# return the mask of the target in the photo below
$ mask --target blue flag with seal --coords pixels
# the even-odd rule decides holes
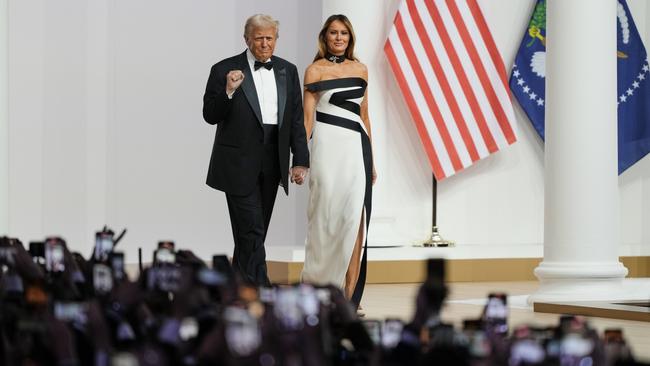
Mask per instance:
[[[650,79],[650,70],[646,51],[625,0],[619,0],[617,14],[617,54],[618,130],[618,173],[620,174],[650,152]],[[510,88],[540,137],[544,139],[545,82],[546,8],[546,0],[537,0],[527,31],[522,41],[513,66],[510,79]]]

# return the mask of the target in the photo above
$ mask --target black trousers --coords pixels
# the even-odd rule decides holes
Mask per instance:
[[[226,194],[234,241],[234,250],[232,264],[234,271],[240,275],[244,281],[257,286],[269,286],[270,282],[267,273],[266,258],[264,244],[280,180],[277,145],[273,144],[265,144],[265,152],[263,168],[259,175],[256,187],[250,194],[243,196]]]

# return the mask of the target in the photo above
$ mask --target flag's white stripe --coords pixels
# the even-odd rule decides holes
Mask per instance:
[[[435,31],[430,32],[430,39],[437,54],[444,72],[448,80],[453,93],[472,139],[476,147],[480,159],[481,158],[490,155],[479,129],[477,121],[472,110],[449,57],[446,49],[429,13],[428,9],[423,0],[416,0],[416,4],[426,29],[431,29]]]
[[[453,40],[453,43],[465,70],[480,108],[483,113],[484,120],[491,135],[497,146],[497,149],[507,145],[505,137],[498,122],[496,110],[492,106],[488,92],[481,81],[481,74],[479,70],[475,65],[470,55],[469,50],[470,44],[482,43],[482,39],[476,39],[480,38],[480,34],[472,35],[470,32],[471,42],[466,44],[461,36],[460,30],[457,26],[453,16],[446,2],[437,2],[441,5],[439,9],[448,31]],[[455,1],[456,7],[467,0]],[[464,23],[464,19],[460,18],[459,22],[467,28],[467,24]],[[479,63],[483,65],[485,61],[481,60],[479,55]],[[488,82],[488,88],[491,83]]]
[[[515,120],[513,107],[507,90],[503,83],[496,65],[493,61],[491,56],[483,39],[483,35],[481,34],[475,19],[466,0],[462,1],[457,1],[456,3],[460,13],[473,40],[481,61],[498,99],[500,105],[508,121],[511,125]]]
[[[498,147],[508,146],[500,127],[497,122],[496,116],[490,104],[468,52],[465,47],[465,44],[457,28],[449,9],[444,1],[436,1],[442,19],[451,39],[455,49],[459,57],[460,61],[469,81],[470,87],[475,95],[489,130]]]
[[[410,14],[408,10],[401,12],[403,22],[406,32],[409,36],[410,41],[425,77],[430,90],[433,96],[435,104],[437,105],[443,120],[438,122],[445,125],[455,149],[463,167],[471,165],[472,161],[455,119],[446,100],[445,96],[424,47],[413,22]],[[427,29],[429,34],[420,35],[426,39],[436,30]]]
[[[440,163],[441,168],[444,173],[445,177],[452,176],[455,172],[441,138],[433,120],[431,113],[419,87],[408,58],[403,48],[397,32],[392,32],[389,37],[392,47],[401,69],[409,89],[417,106],[430,138],[435,152]]]

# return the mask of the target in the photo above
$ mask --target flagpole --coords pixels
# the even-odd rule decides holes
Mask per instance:
[[[434,174],[432,172],[432,227],[437,227],[437,179],[436,179]]]
[[[439,234],[437,224],[437,180],[434,174],[432,172],[432,233],[430,239],[423,243],[423,247],[450,247],[456,244],[452,241],[443,239]]]

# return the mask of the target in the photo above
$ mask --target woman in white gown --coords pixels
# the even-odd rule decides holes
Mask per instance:
[[[352,26],[345,15],[333,15],[328,18],[319,34],[319,49],[314,61],[305,71],[304,116],[306,132],[312,138],[309,187],[308,222],[305,258],[302,281],[320,284],[333,284],[342,288],[348,298],[358,307],[365,282],[366,252],[366,235],[370,219],[372,188],[376,178],[372,155],[367,90],[368,71],[365,65],[358,61],[354,55],[355,38]]]

